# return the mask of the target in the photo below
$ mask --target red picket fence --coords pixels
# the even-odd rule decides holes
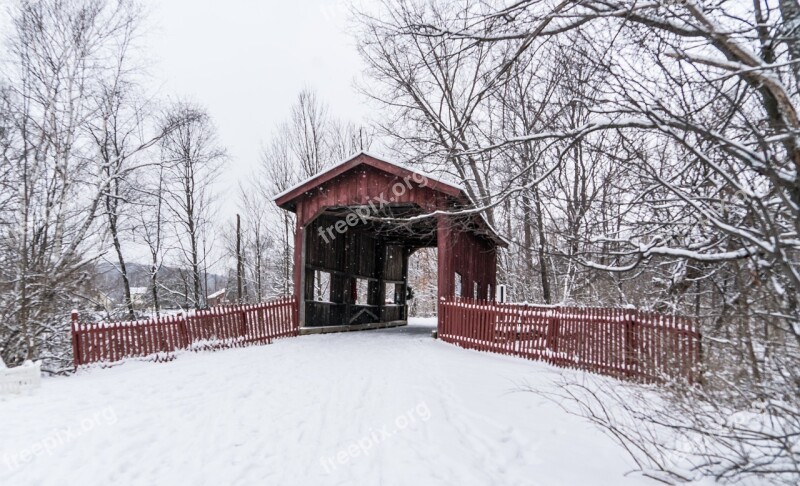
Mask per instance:
[[[285,297],[259,304],[216,307],[187,314],[181,314],[137,321],[88,323],[80,322],[77,312],[72,313],[72,335],[74,362],[75,367],[92,363],[103,362],[111,363],[130,357],[145,357],[152,356],[159,360],[178,350],[214,349],[241,346],[253,343],[270,344],[273,339],[299,335],[299,325],[296,300],[292,297]]]
[[[507,304],[467,299],[444,300],[439,303],[438,333],[441,339],[462,347],[546,361],[556,366],[580,369],[621,378],[645,382],[661,382],[675,378],[682,378],[692,382],[698,379],[698,368],[701,358],[701,336],[689,318],[630,309],[533,306],[521,304]]]

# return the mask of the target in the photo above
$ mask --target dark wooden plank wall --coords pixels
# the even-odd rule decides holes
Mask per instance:
[[[405,281],[406,275],[405,273],[406,269],[407,251],[403,246],[395,245],[388,245],[386,248],[386,255],[387,255],[384,267],[385,271],[383,276],[384,280],[395,281]]]
[[[397,245],[389,245],[387,247],[383,278],[384,282],[389,282],[399,284],[395,286],[395,292],[396,296],[381,295],[383,304],[381,308],[381,321],[384,322],[407,319],[407,308],[406,293],[407,283],[408,261],[409,256],[414,249]],[[387,300],[396,300],[398,304],[385,304]],[[382,286],[382,290],[385,290],[385,286]]]
[[[309,226],[308,237],[306,241],[306,265],[320,267],[340,271],[346,271],[345,260],[339,256],[344,254],[347,241],[346,235],[339,235],[334,232],[335,238],[331,240],[328,236],[328,243],[318,232],[318,228],[326,228],[335,224],[338,219],[326,216],[320,216]]]
[[[305,227],[306,241],[306,255],[304,297],[305,305],[305,326],[372,323],[404,319],[407,313],[405,307],[405,281],[407,274],[407,261],[410,250],[403,245],[389,245],[379,237],[358,227],[353,227],[341,234],[334,232],[335,238],[331,239],[324,229],[336,224],[338,218],[323,215]],[[331,274],[330,302],[314,301],[315,271],[325,271]],[[398,305],[389,305],[385,303],[385,279],[400,285],[396,293],[401,297]],[[359,277],[368,280],[368,295],[366,305],[358,305],[356,281]],[[321,227],[326,237],[318,232]]]

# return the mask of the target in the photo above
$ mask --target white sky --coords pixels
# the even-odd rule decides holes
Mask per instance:
[[[312,87],[329,106],[331,115],[355,121],[363,119],[368,113],[366,102],[353,89],[354,81],[361,71],[361,63],[355,48],[353,37],[346,32],[349,12],[345,0],[216,0],[146,0],[145,5],[149,11],[145,41],[146,53],[152,53],[150,72],[162,97],[184,97],[204,105],[215,121],[221,142],[229,151],[230,159],[227,172],[221,177],[220,186],[229,190],[231,197],[222,196],[221,217],[231,217],[236,210],[234,197],[238,180],[248,176],[256,165],[262,144],[267,140],[275,125],[286,119],[297,94],[305,86]]]

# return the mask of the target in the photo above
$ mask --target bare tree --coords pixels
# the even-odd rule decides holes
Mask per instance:
[[[304,177],[309,177],[320,172],[325,166],[331,163],[328,157],[329,151],[327,140],[327,135],[329,124],[328,110],[327,106],[320,102],[315,92],[309,89],[303,89],[298,95],[296,102],[292,107],[287,133],[291,141],[290,147],[294,156],[297,161]]]
[[[183,260],[188,267],[188,274],[190,283],[186,299],[195,309],[205,306],[205,269],[208,253],[208,233],[211,220],[212,183],[226,157],[225,151],[218,145],[215,129],[207,113],[197,106],[186,103],[177,103],[165,116],[164,125],[175,126],[162,140],[161,147],[165,173],[163,188],[165,205],[170,211],[177,235],[176,242]]]
[[[636,456],[642,466],[668,475],[672,472],[652,435],[629,432],[663,426],[703,445],[691,452],[693,469],[689,476],[706,475],[735,479],[754,474],[772,481],[796,481],[800,460],[791,442],[799,436],[797,412],[800,401],[800,330],[798,257],[800,226],[800,152],[798,148],[798,2],[658,2],[529,0],[507,3],[387,0],[374,13],[362,14],[359,46],[372,74],[367,91],[393,114],[383,129],[402,148],[423,157],[437,155],[471,191],[475,201],[498,213],[511,233],[520,228],[519,257],[504,258],[507,269],[519,264],[529,276],[534,271],[533,231],[539,231],[538,268],[550,270],[546,286],[553,300],[586,303],[620,302],[697,315],[706,338],[703,386],[666,386],[660,398],[680,412],[659,418],[620,400],[582,402],[592,418],[603,414],[598,405],[636,412],[629,423],[622,423],[612,415],[598,422],[627,433],[616,435]],[[739,412],[752,420],[743,424],[725,420]],[[753,414],[752,403],[766,404]],[[521,285],[535,285],[530,277]]]
[[[108,79],[103,81],[96,96],[97,116],[88,124],[88,133],[96,146],[97,154],[95,158],[100,173],[109,180],[109,187],[103,198],[103,205],[106,229],[111,240],[122,282],[123,300],[128,319],[135,320],[136,314],[131,293],[131,284],[123,249],[123,234],[131,230],[129,219],[141,194],[131,179],[134,174],[139,175],[152,168],[153,164],[143,161],[142,154],[158,142],[163,135],[176,128],[165,124],[159,132],[149,111],[149,107],[135,80],[137,70],[130,66],[130,49],[138,24],[138,11],[131,15],[131,21],[120,35],[115,71]]]
[[[371,129],[354,123],[333,119],[330,123],[329,131],[330,143],[330,156],[332,161],[341,161],[355,153],[368,151],[373,143],[374,137]]]
[[[394,140],[396,150],[412,161],[423,161],[428,165],[438,162],[434,167],[450,174],[464,185],[469,196],[484,209],[489,223],[494,224],[493,198],[494,192],[489,175],[493,169],[492,153],[475,150],[490,141],[492,129],[486,114],[492,103],[491,94],[502,86],[502,76],[493,75],[494,60],[498,55],[491,43],[476,43],[466,39],[403,35],[408,26],[426,21],[423,11],[439,22],[464,29],[464,6],[442,2],[432,2],[424,8],[412,2],[387,2],[379,17],[363,14],[360,19],[361,31],[358,47],[368,67],[371,82],[362,89],[365,94],[384,104],[387,114],[380,126],[382,134]]]
[[[275,263],[275,271],[273,275],[277,279],[271,285],[281,293],[287,294],[292,291],[292,282],[295,215],[280,209],[272,203],[272,197],[288,189],[300,181],[300,171],[291,161],[288,133],[285,126],[275,132],[268,145],[262,152],[260,163],[261,181],[257,194],[267,202],[273,217],[281,223],[271,230],[273,240],[279,242],[280,250]]]
[[[135,26],[139,11],[132,2],[43,0],[38,2],[21,2],[11,8],[13,31],[9,42],[13,58],[3,74],[8,89],[7,142],[4,164],[8,164],[7,209],[3,215],[2,257],[7,265],[3,278],[0,306],[8,309],[12,323],[2,335],[4,359],[7,363],[16,363],[23,359],[43,358],[47,370],[59,371],[68,362],[68,333],[64,332],[66,311],[81,297],[87,297],[85,286],[90,262],[102,254],[97,219],[110,188],[119,175],[133,169],[127,166],[112,174],[98,169],[87,139],[87,128],[95,121],[99,109],[98,102],[108,79],[113,79],[130,33]]]
[[[287,122],[279,124],[271,135],[262,152],[257,184],[243,186],[240,190],[240,199],[247,243],[245,247],[248,278],[246,283],[255,289],[255,294],[259,299],[265,296],[288,294],[292,292],[292,274],[295,218],[291,213],[278,209],[272,201],[274,196],[290,188],[301,180],[312,176],[355,153],[368,150],[373,142],[372,131],[356,123],[343,121],[329,115],[328,106],[309,88],[305,88],[298,95]]]
[[[136,209],[136,222],[133,231],[135,237],[143,242],[147,246],[150,258],[149,267],[149,285],[153,303],[153,310],[156,316],[160,316],[161,306],[159,273],[164,263],[166,252],[164,231],[166,226],[164,204],[165,183],[164,178],[165,168],[163,164],[159,164],[154,171],[148,171],[150,177],[140,179],[138,191],[140,195]]]

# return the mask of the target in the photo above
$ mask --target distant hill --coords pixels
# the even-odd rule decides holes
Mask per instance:
[[[174,307],[185,304],[180,296],[189,290],[190,272],[186,269],[182,269],[178,267],[162,266],[159,270],[158,279],[160,283],[175,292],[168,292],[162,289],[159,296],[163,300],[164,307]],[[115,303],[121,303],[123,299],[123,281],[118,266],[106,261],[96,263],[94,267],[95,279],[93,287],[100,293]],[[150,269],[149,265],[132,262],[125,264],[131,287],[150,288]],[[227,286],[227,277],[219,274],[209,273],[204,281],[208,283],[207,293],[211,294]]]

